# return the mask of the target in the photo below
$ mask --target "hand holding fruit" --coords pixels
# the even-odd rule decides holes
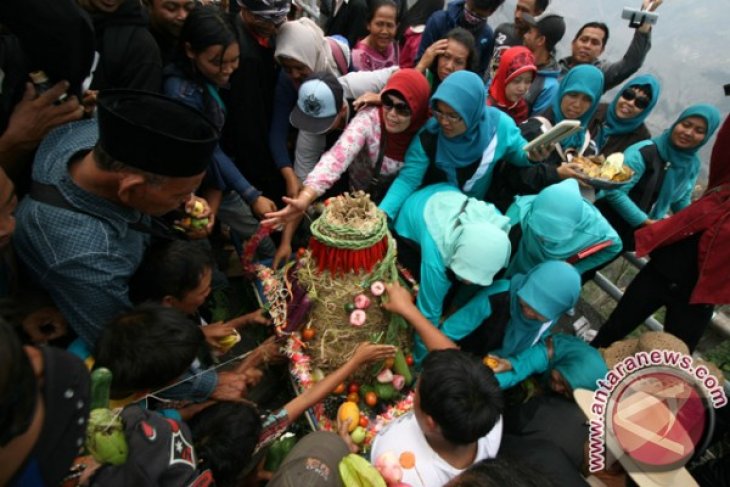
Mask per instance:
[[[185,211],[187,216],[175,222],[175,225],[181,229],[192,239],[198,239],[207,237],[211,232],[215,221],[215,217],[210,207],[205,199],[192,195],[185,204]]]
[[[386,310],[394,314],[403,315],[415,306],[412,295],[409,290],[401,286],[398,282],[387,284],[384,285],[387,293],[388,299],[382,301],[381,306]]]

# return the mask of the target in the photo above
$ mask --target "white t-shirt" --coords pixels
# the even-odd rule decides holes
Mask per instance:
[[[375,437],[371,452],[371,463],[375,464],[376,459],[385,452],[392,451],[399,457],[402,452],[412,452],[416,458],[415,469],[403,469],[403,477],[402,481],[414,487],[435,487],[443,485],[463,471],[452,466],[445,461],[431,448],[418,424],[414,413],[410,412],[395,420],[385,428]],[[478,440],[477,454],[474,463],[487,458],[493,458],[497,455],[502,437],[503,425],[501,415],[499,420],[488,434]]]

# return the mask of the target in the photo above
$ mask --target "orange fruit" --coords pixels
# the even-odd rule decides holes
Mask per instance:
[[[357,428],[359,424],[360,412],[358,406],[354,402],[346,401],[339,406],[338,413],[338,420],[343,423],[348,419],[350,419],[350,422],[348,426],[348,432],[352,433],[351,432]]]
[[[370,391],[366,393],[364,400],[366,405],[370,407],[374,407],[377,403],[378,402],[378,398],[376,393],[372,391]]]
[[[415,467],[416,459],[414,453],[409,451],[405,451],[400,454],[399,459],[400,466],[405,469],[410,469]]]
[[[311,327],[306,327],[302,332],[302,338],[304,341],[308,341],[313,339],[314,338],[316,334],[316,330],[315,329]]]
[[[346,388],[344,381],[343,383],[341,383],[334,389],[332,393],[337,395],[342,394],[345,392]]]
[[[347,395],[347,400],[356,404],[358,403],[360,398],[359,397],[358,393],[354,392],[352,392]]]

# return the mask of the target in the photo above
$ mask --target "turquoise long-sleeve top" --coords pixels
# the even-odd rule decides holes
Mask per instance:
[[[648,219],[660,219],[666,216],[668,209],[676,213],[691,203],[691,197],[700,169],[699,164],[685,172],[685,177],[666,177],[659,192],[658,200],[667,200],[667,205],[659,205],[655,204],[648,214],[641,210],[628,194],[642,177],[646,169],[646,163],[640,151],[643,147],[655,143],[649,140],[639,142],[629,147],[624,153],[624,163],[634,171],[634,175],[628,183],[612,190],[603,190],[597,198],[605,198],[621,217],[633,227],[638,227]],[[670,173],[678,171],[670,164],[667,170]]]
[[[662,134],[648,141],[637,142],[624,152],[624,163],[633,169],[635,174],[628,183],[614,190],[601,192],[598,196],[605,198],[614,209],[633,227],[638,227],[649,218],[655,220],[664,218],[670,210],[675,213],[683,209],[691,203],[691,196],[700,170],[701,160],[697,154],[701,147],[706,144],[719,125],[720,113],[713,105],[697,104],[689,107],[683,111],[669,129],[665,130]],[[656,201],[648,214],[643,211],[631,200],[629,193],[640,180],[646,169],[646,162],[639,151],[648,144],[655,144],[659,154],[668,165],[664,179]],[[705,135],[699,144],[691,148],[681,149],[674,144],[672,134],[676,126],[691,117],[704,119],[706,126]]]
[[[553,358],[549,359],[547,339],[509,358],[512,367],[511,371],[502,372],[495,375],[500,385],[504,389],[512,387],[533,374],[543,373],[555,368],[563,377],[573,390],[580,388],[592,390],[596,390],[596,381],[604,377],[608,371],[606,364],[599,352],[578,337],[562,334],[556,334],[550,337],[553,347]]]
[[[494,274],[506,265],[509,256],[508,219],[487,203],[467,198],[454,187],[445,182],[421,189],[407,199],[395,223],[395,230],[400,236],[410,240],[419,246],[421,252],[420,287],[416,304],[423,315],[435,326],[439,326],[443,308],[443,300],[453,284],[446,271],[450,268],[457,277],[482,286],[490,285]],[[427,351],[422,341],[416,336],[413,353],[416,363],[426,356]],[[475,252],[483,256],[476,262]],[[472,329],[479,325],[478,321]]]
[[[496,163],[503,159],[517,166],[529,166],[530,162],[523,148],[527,142],[522,136],[513,119],[499,110],[496,132],[483,154],[479,167],[473,177],[460,189],[468,196],[483,200],[491,182],[493,169]],[[427,124],[412,141],[406,154],[404,165],[379,207],[392,219],[395,219],[405,199],[420,187],[429,165],[436,162],[430,160],[420,141],[420,133],[430,128]]]

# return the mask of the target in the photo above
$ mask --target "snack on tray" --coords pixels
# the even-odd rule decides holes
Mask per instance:
[[[624,158],[622,153],[613,153],[606,158],[602,155],[586,157],[580,156],[574,157],[571,162],[580,164],[583,172],[590,178],[619,183],[628,181],[633,175],[633,170],[624,164]]]

